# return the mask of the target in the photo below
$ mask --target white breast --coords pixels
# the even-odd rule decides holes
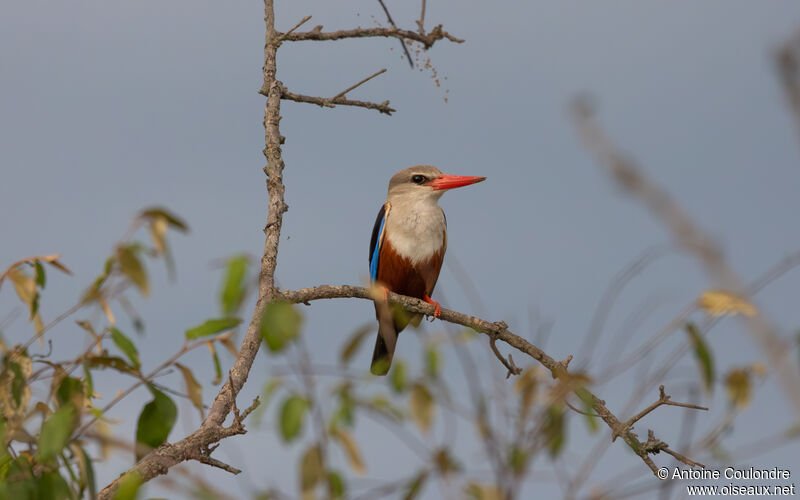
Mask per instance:
[[[435,203],[416,203],[412,204],[392,203],[386,223],[385,234],[394,250],[401,256],[410,260],[412,264],[428,259],[435,253],[441,250],[444,245],[446,222],[442,209]]]

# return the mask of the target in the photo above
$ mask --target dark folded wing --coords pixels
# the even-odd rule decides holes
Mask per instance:
[[[381,242],[381,234],[385,223],[386,205],[384,204],[380,209],[376,219],[371,238],[369,253],[370,276],[373,281],[376,280],[378,268]]]

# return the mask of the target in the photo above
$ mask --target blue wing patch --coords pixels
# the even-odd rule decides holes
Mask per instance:
[[[387,202],[380,210],[376,219],[371,239],[370,246],[369,262],[370,264],[370,276],[373,281],[377,280],[377,276],[379,263],[379,257],[383,236],[383,232],[386,219],[388,212],[389,205]]]

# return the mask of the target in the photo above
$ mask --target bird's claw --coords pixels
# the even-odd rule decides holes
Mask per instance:
[[[437,302],[432,300],[427,294],[423,298],[424,301],[430,304],[434,305],[434,312],[433,317],[438,319],[441,315],[441,307],[440,303]]]

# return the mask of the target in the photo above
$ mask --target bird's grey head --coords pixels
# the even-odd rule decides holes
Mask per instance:
[[[388,194],[389,199],[401,197],[407,199],[428,199],[434,202],[440,198],[444,192],[443,190],[436,190],[428,183],[442,176],[442,172],[438,168],[431,166],[421,165],[404,169],[396,173],[391,179],[389,183]]]
[[[401,201],[408,203],[435,203],[447,190],[483,181],[486,177],[457,176],[444,174],[436,167],[425,165],[420,165],[404,169],[396,173],[389,182],[388,195],[388,201],[393,202]]]

